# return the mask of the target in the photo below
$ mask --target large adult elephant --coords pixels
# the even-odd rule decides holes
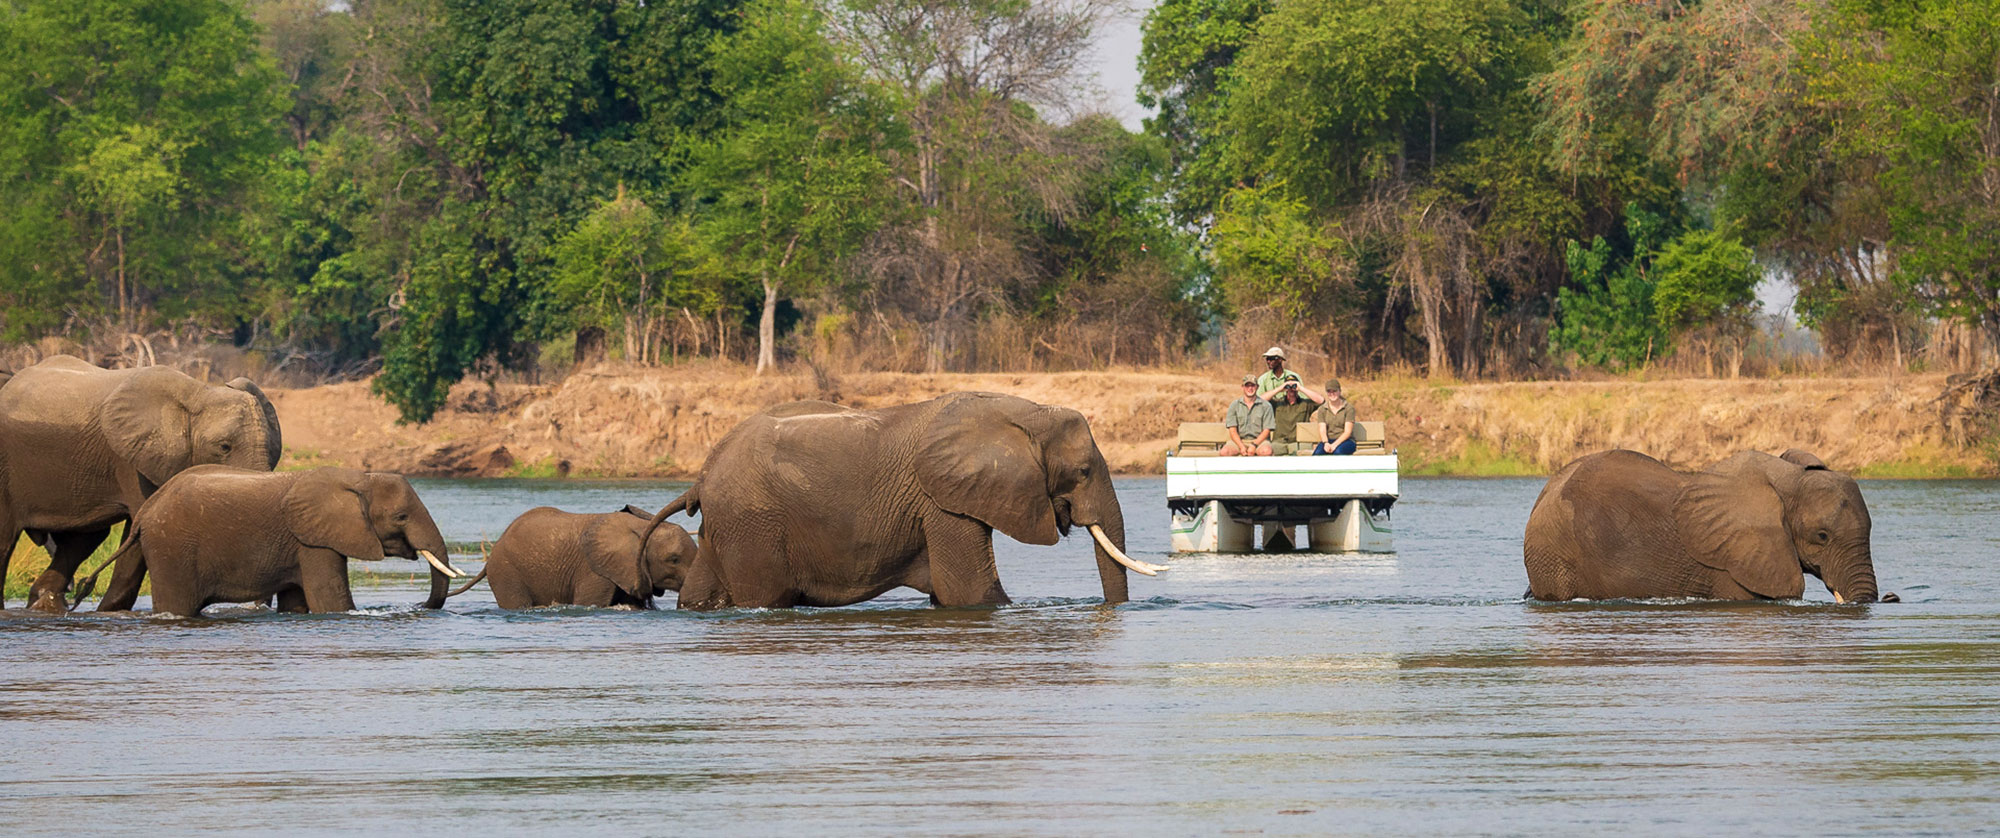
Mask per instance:
[[[78,565],[101,544],[114,524],[129,519],[151,493],[179,472],[195,465],[218,464],[263,471],[274,469],[283,448],[274,406],[250,379],[238,378],[225,385],[208,385],[164,366],[108,371],[71,356],[55,356],[20,371],[0,389],[0,540],[0,576],[4,574],[13,545],[24,530],[51,553],[51,565],[34,583],[29,597],[33,609],[66,611],[66,595]]]
[[[145,575],[152,574],[154,612],[193,617],[210,603],[268,601],[275,596],[279,611],[341,612],[354,609],[347,573],[347,559],[378,560],[391,556],[428,561],[431,566],[431,595],[425,607],[442,607],[449,579],[462,574],[448,565],[445,540],[409,482],[402,475],[333,468],[281,473],[256,472],[213,465],[190,468],[174,478],[140,508],[132,523],[133,535],[114,556],[115,572],[98,610],[123,611],[133,607]]]
[[[1698,473],[1678,473],[1646,455],[1624,449],[1582,456],[1553,475],[1538,497],[1525,530],[1524,557],[1532,597],[1545,600],[1681,597],[1741,600],[1801,597],[1806,573],[1821,579],[1839,601],[1875,602],[1878,590],[1870,543],[1871,520],[1856,480],[1830,469],[1816,456],[1793,448],[1780,456],[1745,451]]]
[[[865,601],[901,585],[929,594],[935,605],[1007,604],[991,548],[994,529],[1025,543],[1051,546],[1074,526],[1090,530],[1104,598],[1109,604],[1128,600],[1126,568],[1150,575],[1163,568],[1125,557],[1123,520],[1106,463],[1080,413],[1007,395],[958,393],[923,402],[868,411],[822,402],[799,402],[776,406],[737,425],[712,450],[695,485],[653,517],[643,542],[666,517],[682,510],[702,515],[698,555],[687,573],[678,602],[684,608],[836,606]]]

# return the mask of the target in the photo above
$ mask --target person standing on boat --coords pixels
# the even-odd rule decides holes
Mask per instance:
[[[1219,452],[1221,456],[1269,456],[1273,453],[1269,440],[1273,426],[1272,404],[1258,397],[1257,378],[1245,374],[1242,380],[1243,397],[1230,403],[1224,424],[1230,439]]]
[[[1287,371],[1282,377],[1277,397],[1271,400],[1273,413],[1272,450],[1275,455],[1292,455],[1300,452],[1302,446],[1311,447],[1312,441],[1301,442],[1297,437],[1297,425],[1313,420],[1309,418],[1324,401],[1320,395],[1307,388],[1295,372]]]
[[[1356,445],[1353,435],[1355,424],[1355,408],[1346,399],[1339,380],[1335,378],[1327,380],[1324,401],[1313,413],[1310,421],[1320,423],[1320,441],[1313,448],[1313,455],[1333,454],[1338,455],[1349,455],[1355,453]]]
[[[1296,374],[1286,370],[1286,356],[1282,347],[1274,345],[1263,355],[1268,370],[1257,378],[1258,398],[1274,403],[1279,396],[1285,376],[1290,375],[1296,378]]]

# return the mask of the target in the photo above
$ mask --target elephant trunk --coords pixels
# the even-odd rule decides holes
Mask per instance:
[[[1879,596],[1877,582],[1871,563],[1864,560],[1854,564],[1843,580],[1835,585],[1833,589],[1836,595],[1848,602],[1863,603],[1875,602]]]
[[[1129,600],[1126,568],[1113,558],[1102,543],[1094,541],[1093,548],[1102,587],[1105,604],[1118,604]],[[1125,533],[1121,510],[1108,480],[1103,482],[1103,493],[1110,496],[1102,505],[1097,524],[1114,547],[1122,552],[1125,544]]]
[[[426,517],[422,522],[413,520],[409,531],[411,546],[421,554],[427,552],[449,567],[449,553],[446,543],[436,525]],[[430,593],[423,606],[427,609],[441,609],[449,595],[449,586],[453,578],[433,565],[430,569]]]

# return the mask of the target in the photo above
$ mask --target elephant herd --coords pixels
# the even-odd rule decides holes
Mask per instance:
[[[520,515],[495,543],[480,574],[454,591],[446,542],[411,484],[400,475],[338,468],[275,472],[283,446],[276,410],[247,378],[212,386],[162,367],[112,371],[61,355],[0,379],[0,533],[11,546],[24,532],[52,557],[29,591],[29,608],[64,613],[90,594],[104,569],[113,571],[98,611],[129,611],[150,574],[155,612],[192,616],[215,602],[269,602],[282,611],[340,612],[354,608],[345,562],[397,556],[429,563],[429,609],[485,580],[502,609],[568,604],[646,608],[671,589],[684,609],[848,605],[906,585],[943,607],[1005,604],[991,543],[995,529],[1021,542],[1049,546],[1078,528],[1088,533],[1105,603],[1128,600],[1127,571],[1153,576],[1166,568],[1126,556],[1124,522],[1106,462],[1080,413],[998,394],[962,393],[872,411],[812,400],[774,406],[739,423],[713,447],[693,487],[654,514],[633,506],[598,515],[537,508]],[[1804,574],[1818,577],[1843,602],[1877,599],[1868,514],[1856,482],[1797,449],[1777,457],[1746,452],[1696,474],[1679,473],[1640,453],[1612,450],[1578,459],[1549,479],[1530,516],[1523,547],[1530,597],[1547,600],[1670,597],[1778,600],[1802,595]],[[77,570],[121,520],[130,526],[113,558],[79,585]],[[680,513],[701,515],[698,539],[665,519]]]

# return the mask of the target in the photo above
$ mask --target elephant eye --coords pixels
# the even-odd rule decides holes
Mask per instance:
[[[1818,544],[1827,544],[1830,540],[1830,531],[1823,529],[1819,529],[1813,535],[1813,541]]]
[[[230,443],[225,442],[220,445],[220,449],[223,453],[227,454],[231,451],[232,447]]]

